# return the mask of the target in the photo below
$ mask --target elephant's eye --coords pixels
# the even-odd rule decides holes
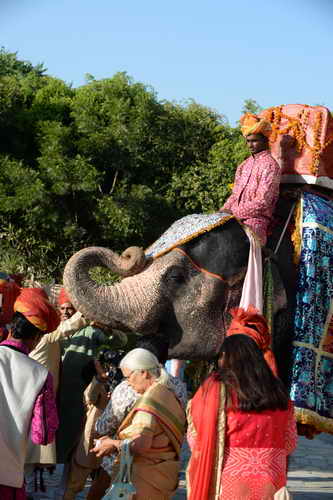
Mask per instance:
[[[169,269],[165,277],[166,280],[173,283],[180,284],[185,282],[185,279],[184,270],[176,267],[172,267],[174,268]]]

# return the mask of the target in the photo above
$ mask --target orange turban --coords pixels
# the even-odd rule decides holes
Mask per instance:
[[[25,316],[28,321],[44,332],[51,332],[57,329],[60,322],[60,319],[55,308],[51,304],[48,300],[47,295],[43,289],[39,288],[22,288],[20,293],[14,305],[14,311],[19,312]]]
[[[59,306],[63,305],[65,303],[72,303],[71,299],[67,293],[64,287],[63,286],[60,290],[57,301]]]
[[[230,311],[233,319],[232,320],[226,334],[227,337],[236,334],[243,334],[248,336],[254,340],[262,351],[265,359],[275,376],[277,376],[277,370],[275,358],[270,346],[270,340],[271,340],[267,322],[264,316],[258,312],[256,308],[250,305],[246,311],[242,308],[235,308]]]
[[[0,326],[4,326],[11,321],[14,311],[13,307],[15,302],[17,298],[20,293],[20,287],[12,280],[10,276],[5,273],[0,272]]]
[[[271,133],[271,125],[269,121],[265,119],[260,118],[254,114],[250,113],[246,113],[240,118],[241,130],[244,137],[253,134],[262,134],[267,137],[269,137]]]

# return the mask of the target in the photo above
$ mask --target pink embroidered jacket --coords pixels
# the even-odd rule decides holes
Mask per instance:
[[[45,383],[36,399],[34,406],[30,429],[30,437],[32,442],[36,444],[45,445],[52,442],[54,439],[56,431],[58,427],[58,417],[53,386],[52,374],[48,373]],[[3,345],[12,346],[15,348],[28,355],[28,350],[24,344],[18,341],[12,340],[7,340],[1,343]]]
[[[281,170],[278,164],[269,151],[266,150],[259,153],[252,155],[237,168],[233,191],[221,210],[225,209],[231,212],[246,225],[250,227],[253,231],[260,239],[263,245],[266,243],[268,226],[272,218],[273,213],[279,194],[279,188],[281,176]]]

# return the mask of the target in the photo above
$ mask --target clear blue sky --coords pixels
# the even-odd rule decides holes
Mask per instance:
[[[191,98],[224,114],[232,124],[239,118],[243,102],[247,98],[254,98],[262,107],[290,103],[323,104],[333,109],[333,0],[199,0],[52,0],[0,0],[0,44],[10,51],[18,53],[18,57],[36,63],[43,62],[50,74],[78,86],[83,84],[85,74],[90,73],[97,79],[110,77],[119,71],[125,71],[136,80],[151,85],[162,99],[181,101]]]

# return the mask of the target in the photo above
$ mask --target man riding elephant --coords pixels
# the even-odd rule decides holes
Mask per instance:
[[[240,120],[242,133],[245,137],[251,156],[242,163],[237,169],[232,193],[220,211],[226,213],[231,213],[247,227],[246,232],[250,242],[250,251],[247,274],[244,283],[240,306],[246,308],[251,305],[255,306],[259,311],[263,313],[262,282],[262,264],[261,247],[266,244],[268,230],[278,198],[281,173],[280,167],[269,151],[269,143],[268,139],[271,133],[271,126],[268,120],[258,118],[255,114],[246,113]]]
[[[247,145],[252,155],[237,167],[234,186],[232,193],[220,211],[226,212],[230,212],[234,215],[246,225],[250,227],[255,234],[259,239],[261,244],[265,245],[267,238],[267,233],[279,194],[279,188],[281,176],[281,170],[278,164],[269,151],[269,143],[268,139],[271,133],[271,125],[267,120],[259,118],[255,115],[247,113],[240,118],[242,133],[246,139]]]

